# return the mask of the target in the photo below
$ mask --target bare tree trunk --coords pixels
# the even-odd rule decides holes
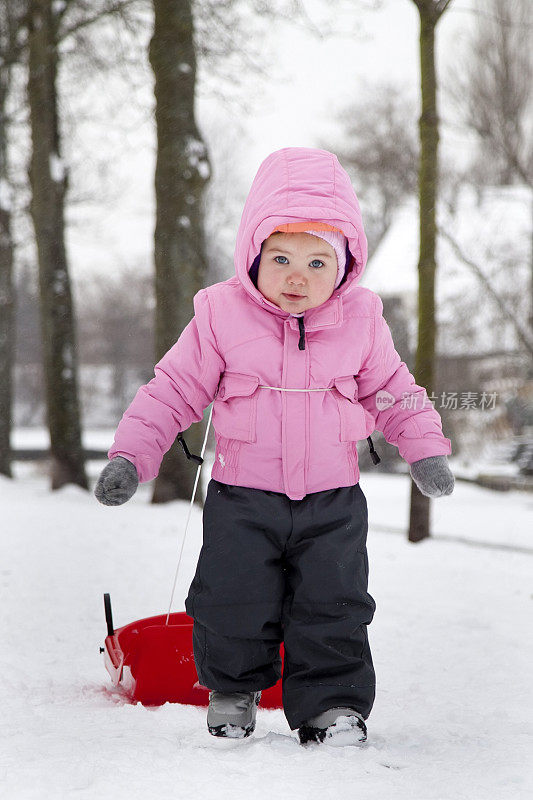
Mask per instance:
[[[14,337],[13,312],[13,247],[11,231],[11,216],[8,186],[6,111],[6,103],[9,86],[9,68],[4,68],[0,73],[0,474],[12,478],[10,441],[12,400],[12,372]]]
[[[438,170],[438,145],[439,137],[436,95],[435,44],[435,30],[437,22],[449,3],[435,0],[413,0],[418,8],[420,17],[420,34],[419,38],[421,82],[421,114],[419,122],[420,140],[419,191],[420,247],[418,269],[419,282],[418,291],[418,335],[414,374],[416,382],[427,389],[428,395],[433,391],[434,375],[436,324],[435,318],[436,228],[435,213],[437,198]],[[411,479],[411,493],[408,541],[417,542],[430,536],[430,499],[421,494]]]
[[[13,66],[21,60],[21,48],[19,35],[22,27],[25,9],[11,0],[5,0],[0,7],[0,474],[12,478],[11,463],[11,441],[13,380],[12,375],[14,343],[14,291],[13,286],[14,248],[12,234],[12,209],[9,168],[8,139],[8,128],[9,124],[7,104],[10,93],[13,89]]]
[[[173,345],[193,314],[193,296],[203,286],[207,268],[205,253],[202,197],[210,172],[207,151],[196,126],[194,110],[196,67],[191,0],[153,0],[155,19],[149,54],[155,80],[157,137],[155,260],[156,316],[155,346],[158,359]],[[173,447],[163,460],[152,500],[156,502],[190,498],[196,471],[177,447]],[[191,452],[198,453],[201,447],[203,423],[193,426],[186,438]]]
[[[67,184],[66,171],[60,157],[60,140],[57,113],[56,79],[57,73],[56,21],[53,12],[53,0],[29,0],[29,68],[28,93],[32,139],[32,153],[29,173],[32,192],[31,209],[38,251],[41,316],[48,421],[51,445],[51,474],[52,490],[71,482],[87,489],[81,437],[77,383],[77,360],[73,308],[64,239],[64,201]]]

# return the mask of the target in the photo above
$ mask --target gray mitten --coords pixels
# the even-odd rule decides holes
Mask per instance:
[[[98,501],[104,505],[111,506],[121,505],[131,498],[137,489],[139,481],[135,466],[129,461],[121,456],[117,456],[108,463],[103,470],[94,489],[94,494]]]
[[[415,462],[410,465],[410,473],[420,492],[427,497],[437,497],[451,494],[454,488],[455,479],[449,468],[446,456],[435,456],[425,458]]]

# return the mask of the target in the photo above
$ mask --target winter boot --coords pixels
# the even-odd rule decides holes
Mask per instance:
[[[255,728],[257,707],[261,697],[261,691],[250,693],[246,692],[224,693],[216,691],[211,691],[209,697],[209,703],[207,715],[207,724],[209,732],[216,737],[244,738],[252,734]]]
[[[367,740],[367,730],[363,717],[356,711],[350,708],[336,707],[322,713],[306,721],[298,730],[300,744],[304,745],[310,742],[323,743],[333,746],[358,745]]]

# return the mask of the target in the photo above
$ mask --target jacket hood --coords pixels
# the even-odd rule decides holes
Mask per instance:
[[[340,229],[347,238],[352,259],[346,279],[333,293],[337,295],[349,292],[360,279],[367,261],[367,241],[364,230],[359,203],[349,177],[334,154],[325,150],[311,148],[289,147],[273,152],[262,162],[254,179],[245,203],[236,241],[235,256],[236,274],[246,291],[257,301],[276,309],[275,305],[266,300],[254,285],[248,273],[253,261],[260,252],[262,243],[279,225],[309,220],[325,223]]]

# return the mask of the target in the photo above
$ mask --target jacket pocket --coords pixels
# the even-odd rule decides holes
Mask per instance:
[[[356,441],[365,438],[371,434],[375,427],[375,421],[372,415],[358,402],[358,387],[354,376],[335,377],[333,382],[335,388],[333,392],[337,401],[340,418],[340,441]]]
[[[213,407],[213,425],[217,434],[226,438],[247,442],[256,442],[257,392],[259,381],[259,377],[233,372],[225,372],[221,378]]]

